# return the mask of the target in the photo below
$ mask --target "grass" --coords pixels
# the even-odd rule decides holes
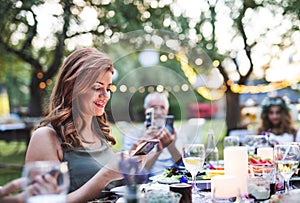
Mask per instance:
[[[3,185],[8,182],[16,178],[21,176],[22,167],[24,163],[26,150],[26,143],[24,142],[10,142],[0,141],[0,150],[1,148],[0,155],[0,185]]]

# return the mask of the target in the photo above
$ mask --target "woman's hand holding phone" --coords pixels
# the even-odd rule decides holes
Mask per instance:
[[[156,145],[160,142],[159,141],[158,139],[153,139],[151,140],[142,140],[139,144],[133,145],[135,146],[132,146],[136,148],[132,148],[130,152],[130,156],[143,155],[147,155],[155,146]]]

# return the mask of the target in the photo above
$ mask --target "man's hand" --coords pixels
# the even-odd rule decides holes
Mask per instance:
[[[167,147],[172,143],[174,143],[176,139],[176,135],[171,135],[169,131],[164,127],[163,129],[162,127],[162,129],[158,131],[157,135],[154,137],[157,139],[159,139],[160,143],[158,145],[158,150],[156,151],[161,151],[166,147]]]
[[[167,128],[163,128],[158,135],[160,137],[156,138],[160,140],[160,142],[158,145],[158,151],[162,151],[165,147],[167,147],[172,157],[172,161],[173,159],[174,163],[176,163],[181,160],[181,154],[177,148],[175,144],[176,140],[176,132],[174,129],[174,134],[171,134]]]

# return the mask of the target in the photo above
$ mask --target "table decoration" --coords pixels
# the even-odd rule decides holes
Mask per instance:
[[[199,171],[203,169],[203,165],[205,160],[206,153],[205,152],[205,148],[204,144],[186,144],[183,146],[182,153],[182,159],[186,169],[189,171],[192,177],[192,182],[193,186],[192,193],[197,194],[198,192],[198,190],[196,184],[196,177]]]
[[[293,189],[295,190],[291,190],[289,193],[285,194],[276,194],[272,195],[269,201],[269,203],[295,203],[299,202],[300,193],[300,189]]]
[[[288,144],[286,145],[275,145],[274,148],[274,161],[276,165],[276,170],[280,172],[280,174],[284,177],[285,181],[285,193],[288,193],[290,189],[290,184],[289,182],[291,177],[295,172],[298,167],[299,163],[300,146],[292,144]]]
[[[139,163],[137,161],[134,157],[125,158],[123,153],[122,155],[119,164],[120,173],[123,175],[126,186],[125,198],[127,202],[128,203],[138,203],[140,198],[139,189],[139,185],[145,183],[148,179],[148,174],[149,174],[147,170],[143,168],[142,169],[139,167]]]
[[[192,203],[192,186],[189,184],[185,183],[181,183],[179,184],[171,184],[170,187],[170,191],[176,192],[181,194],[182,196],[180,200],[180,203]]]
[[[146,192],[144,196],[141,200],[140,203],[179,203],[180,200],[182,195],[179,193],[171,191],[148,191],[150,192]]]
[[[240,140],[238,136],[226,136],[223,141],[223,144],[224,148],[234,146],[239,146],[240,144]]]
[[[228,147],[224,149],[224,167],[225,175],[233,176],[237,176],[235,183],[239,188],[240,192],[241,195],[245,195],[248,193],[247,188],[248,165],[248,152],[247,147],[243,146],[236,146],[231,147]]]
[[[271,147],[260,147],[258,148],[257,149],[257,156],[258,156],[262,159],[269,159],[273,160],[273,153],[274,155],[273,148]]]
[[[271,183],[273,178],[275,174],[275,166],[276,165],[268,163],[262,164],[258,164],[250,163],[249,166],[250,174],[249,172],[248,183],[248,192],[249,196],[253,197],[258,201],[263,201],[269,199],[271,194]]]
[[[213,201],[218,202],[229,202],[234,199],[238,197],[239,197],[239,188],[237,184],[236,186],[237,178],[236,176],[226,175],[219,175],[211,178],[211,196]]]

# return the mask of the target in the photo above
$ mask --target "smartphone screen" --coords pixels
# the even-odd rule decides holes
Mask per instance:
[[[166,122],[165,126],[169,131],[171,134],[174,134],[174,115],[167,115],[166,118]]]
[[[147,154],[153,149],[156,144],[157,143],[151,142],[148,143],[140,150],[138,154],[142,155],[146,155]]]
[[[145,121],[146,123],[146,128],[149,128],[152,124],[153,118],[154,120],[154,114],[153,116],[154,112],[154,109],[153,108],[150,108],[146,109]]]

